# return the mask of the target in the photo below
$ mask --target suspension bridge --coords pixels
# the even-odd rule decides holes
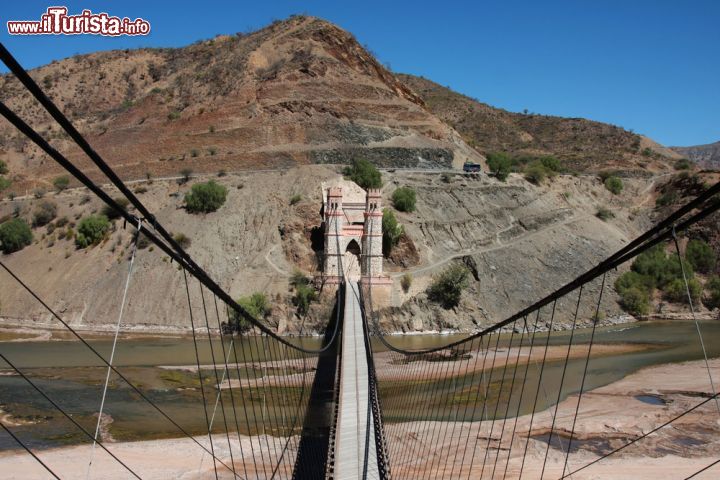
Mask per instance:
[[[189,443],[201,462],[182,478],[412,479],[589,478],[598,467],[696,414],[720,419],[720,404],[700,322],[695,321],[707,377],[706,394],[689,400],[678,410],[631,437],[623,437],[599,450],[585,451],[583,399],[594,384],[591,365],[603,296],[608,293],[607,274],[657,245],[667,245],[681,259],[678,236],[719,210],[720,183],[712,186],[614,254],[549,295],[505,319],[463,338],[425,349],[402,349],[395,336],[383,331],[373,295],[377,291],[372,280],[377,259],[368,253],[361,256],[362,278],[358,283],[357,266],[343,265],[343,245],[335,244],[336,262],[332,264],[336,302],[319,347],[297,338],[282,337],[245,310],[185,251],[162,224],[101,157],[2,44],[0,59],[128,202],[131,211],[62,154],[2,101],[0,112],[5,119],[117,213],[136,234],[126,273],[111,355],[102,354],[26,281],[1,260],[3,288],[17,287],[17,294],[30,295],[105,368],[104,388],[97,402],[97,423],[90,429],[0,347],[0,362],[76,428],[90,448],[89,456],[71,458],[79,467],[70,474],[48,460],[44,450],[33,447],[10,426],[0,422],[3,430],[51,478],[146,478],[156,473],[143,470],[100,433],[111,378],[132,393],[134,398]],[[203,427],[199,432],[115,364],[114,355],[132,273],[140,232],[177,266],[185,288],[187,322],[191,329]],[[720,459],[666,478],[717,478]],[[378,194],[372,194],[365,206],[369,223],[379,211]],[[223,328],[237,315],[252,327],[242,332]],[[364,252],[376,252],[377,230],[363,238]],[[560,318],[571,320],[571,328],[558,337],[553,333]],[[695,318],[694,301],[683,269],[689,312]],[[205,344],[209,349],[210,365],[199,352]],[[339,242],[337,234],[325,241]],[[339,208],[328,200],[327,209]],[[330,223],[342,216],[329,215]]]

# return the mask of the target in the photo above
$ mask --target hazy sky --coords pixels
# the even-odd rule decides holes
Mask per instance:
[[[26,68],[39,66],[77,53],[144,46],[180,46],[219,34],[253,30],[296,12],[323,17],[348,30],[395,71],[421,75],[487,103],[510,110],[586,118],[613,123],[646,135],[666,145],[691,145],[720,141],[720,1],[665,0],[471,1],[350,1],[338,0],[297,2],[273,0],[247,2],[241,1],[166,2],[136,1],[111,2],[79,1],[49,2],[24,1],[3,2],[0,39]],[[9,36],[5,24],[6,20],[37,20],[49,5],[66,5],[73,15],[85,9],[133,19],[141,17],[151,22],[152,32],[148,37],[52,36]]]

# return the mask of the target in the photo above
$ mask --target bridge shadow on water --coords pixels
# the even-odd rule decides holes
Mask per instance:
[[[331,431],[334,426],[335,414],[336,390],[335,386],[339,365],[340,330],[333,340],[336,321],[341,321],[338,313],[343,311],[343,296],[340,290],[323,339],[323,347],[332,341],[332,345],[319,355],[316,371],[310,393],[309,402],[305,415],[292,479],[321,479],[325,477],[330,452]]]

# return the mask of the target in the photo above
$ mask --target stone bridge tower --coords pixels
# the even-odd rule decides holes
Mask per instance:
[[[365,286],[392,286],[392,280],[383,274],[382,235],[382,210],[380,189],[372,189],[365,191],[352,182],[340,179],[329,185],[323,183],[325,248],[323,279],[326,284],[338,284],[342,282],[343,277],[359,282]]]
[[[382,236],[383,238],[382,225],[381,193],[380,189],[368,189],[366,197],[364,216],[363,242],[362,249],[363,255],[362,282],[368,284],[383,279],[382,273],[383,269]]]

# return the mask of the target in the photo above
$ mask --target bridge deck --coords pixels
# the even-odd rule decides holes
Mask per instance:
[[[368,368],[361,311],[359,303],[358,283],[349,281],[346,284],[343,328],[342,337],[342,353],[339,407],[335,453],[335,478],[345,480],[350,479],[379,478],[374,431],[369,394]]]

